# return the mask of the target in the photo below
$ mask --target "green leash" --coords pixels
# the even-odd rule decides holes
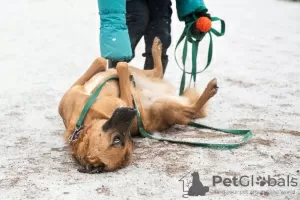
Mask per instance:
[[[106,83],[107,82],[110,80],[117,80],[120,78],[116,76],[112,76],[112,77],[107,78],[101,85],[96,88],[96,89],[89,98],[84,107],[76,124],[75,130],[74,131],[72,135],[70,135],[69,140],[70,143],[78,139],[80,133],[83,128],[83,123],[86,116],[89,110],[92,105],[97,99],[99,95],[100,92]]]
[[[230,133],[236,135],[242,135],[244,136],[241,142],[237,143],[225,144],[215,144],[196,142],[187,141],[171,139],[172,138],[158,137],[153,135],[147,132],[144,128],[143,124],[138,107],[133,97],[133,101],[134,107],[137,111],[137,115],[138,129],[140,131],[141,135],[147,138],[162,141],[167,141],[167,142],[183,144],[195,146],[219,149],[231,149],[236,148],[242,145],[251,139],[253,133],[249,130],[240,130],[220,129],[211,127],[197,123],[193,122],[189,123],[189,127],[190,126],[198,128],[207,129],[224,132],[225,133]],[[116,76],[114,76],[107,79],[99,86],[96,89],[90,97],[86,103],[84,107],[76,124],[75,130],[73,134],[69,137],[69,142],[72,143],[78,138],[83,126],[83,123],[88,111],[94,102],[96,101],[101,90],[106,83],[108,81],[113,80],[117,80],[120,78]]]
[[[244,136],[241,142],[237,143],[221,144],[217,144],[197,142],[188,141],[171,139],[172,138],[159,137],[155,136],[144,129],[143,123],[141,118],[140,113],[136,104],[134,100],[134,107],[137,111],[137,116],[138,128],[142,136],[147,137],[145,138],[153,139],[161,141],[166,141],[172,143],[184,144],[193,146],[210,148],[217,149],[233,149],[238,147],[242,145],[248,141],[252,138],[252,132],[249,130],[239,130],[223,129],[215,128],[200,124],[201,123],[191,122],[187,125],[193,127],[195,127],[201,129],[208,129],[236,135],[242,135]]]
[[[195,34],[193,33],[194,25],[196,22],[198,18],[194,13],[190,18],[186,20],[186,24],[185,28],[176,45],[174,53],[176,62],[178,66],[182,71],[183,72],[181,80],[179,96],[180,94],[181,96],[185,88],[186,77],[186,73],[191,75],[190,82],[191,83],[192,79],[195,85],[197,74],[198,74],[206,70],[210,64],[212,59],[213,53],[213,45],[212,34],[213,34],[218,37],[223,36],[225,33],[225,21],[217,17],[211,17],[211,21],[213,22],[220,21],[221,23],[221,30],[220,32],[213,28],[212,28],[207,32],[209,36],[209,40],[208,57],[207,62],[205,68],[199,71],[197,71],[197,61],[198,47],[200,42],[204,37],[207,33],[201,33]],[[188,50],[188,42],[192,44],[192,71],[190,72],[186,71],[186,61]],[[181,68],[178,62],[176,54],[178,46],[180,45],[184,39],[184,43],[182,55],[182,60],[183,68]]]

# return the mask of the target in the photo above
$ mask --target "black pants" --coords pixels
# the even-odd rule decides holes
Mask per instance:
[[[171,18],[172,12],[171,5],[171,0],[126,0],[126,9],[127,11],[126,20],[129,32],[133,54],[133,58],[135,54],[135,49],[138,43],[144,35],[145,43],[145,53],[143,53],[145,60],[144,69],[153,69],[153,60],[151,50],[153,41],[155,37],[159,37],[163,45],[162,58],[163,69],[164,73],[168,62],[168,57],[166,53],[171,43]]]

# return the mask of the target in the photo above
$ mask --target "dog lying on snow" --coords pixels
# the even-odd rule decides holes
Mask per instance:
[[[163,80],[163,75],[161,59],[161,55],[162,45],[159,39],[155,37],[152,48],[152,53],[154,61],[154,65],[153,70],[141,70],[130,66],[126,63],[122,62],[118,63],[116,69],[106,69],[106,60],[103,58],[96,58],[89,68],[73,85],[65,94],[62,99],[59,106],[59,113],[62,118],[66,128],[65,137],[69,138],[74,131],[76,123],[85,104],[93,91],[106,79],[112,76],[118,76],[120,81],[112,80],[108,81],[102,89],[97,99],[88,112],[84,122],[84,127],[81,131],[78,139],[70,144],[71,149],[74,156],[82,166],[78,171],[88,173],[99,173],[103,171],[113,171],[127,165],[130,159],[133,149],[133,143],[130,136],[139,135],[137,124],[136,111],[133,107],[132,95],[135,100],[141,116],[146,131],[162,131],[176,124],[187,125],[191,120],[204,117],[206,116],[205,105],[209,99],[217,93],[217,83],[215,78],[209,82],[205,90],[201,95],[193,88],[186,88],[182,96],[177,96],[175,88],[169,83]],[[130,76],[134,76],[135,84],[130,80]]]

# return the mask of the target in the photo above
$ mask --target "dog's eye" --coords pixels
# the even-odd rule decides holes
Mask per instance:
[[[121,140],[119,136],[115,136],[117,137],[114,137],[113,142],[114,145],[120,144],[121,142]]]

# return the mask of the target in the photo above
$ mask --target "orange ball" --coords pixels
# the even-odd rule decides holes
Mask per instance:
[[[201,17],[197,20],[196,24],[196,28],[202,32],[208,32],[211,28],[212,24],[211,20],[207,17]]]

